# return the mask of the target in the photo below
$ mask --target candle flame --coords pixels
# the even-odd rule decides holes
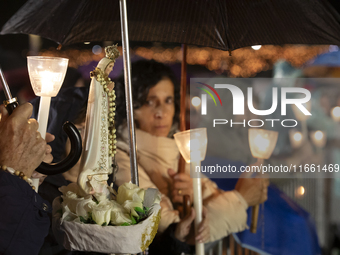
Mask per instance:
[[[261,152],[266,152],[268,150],[270,143],[269,139],[268,139],[264,137],[260,135],[262,134],[258,134],[254,139],[255,145],[259,148],[257,149]]]

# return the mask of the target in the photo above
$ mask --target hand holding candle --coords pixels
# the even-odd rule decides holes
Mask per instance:
[[[174,136],[177,145],[183,157],[187,163],[190,163],[191,173],[195,173],[195,169],[197,166],[200,167],[201,161],[205,159],[206,152],[207,148],[207,137],[206,128],[199,128],[177,133]],[[195,233],[197,236],[199,226],[202,221],[202,211],[203,213],[202,204],[202,195],[200,173],[198,172],[193,181],[194,202],[194,206],[196,214],[195,223]],[[204,244],[196,241],[196,255],[204,255]]]
[[[249,143],[251,152],[253,156],[258,159],[258,164],[262,164],[264,159],[268,159],[271,155],[276,145],[277,140],[278,136],[278,132],[274,131],[267,130],[261,129],[253,128],[249,130]],[[256,233],[258,217],[259,209],[259,205],[255,205],[257,206],[253,206],[251,227],[250,230],[252,233]]]
[[[35,56],[27,57],[28,63],[28,70],[31,83],[34,92],[37,96],[41,96],[40,105],[39,104],[38,123],[39,123],[38,132],[40,132],[42,138],[45,139],[46,137],[47,124],[48,120],[51,97],[53,97],[57,95],[59,91],[64,80],[68,64],[68,59],[63,58],[51,57]],[[39,178],[33,178],[33,182],[37,192],[38,190]]]

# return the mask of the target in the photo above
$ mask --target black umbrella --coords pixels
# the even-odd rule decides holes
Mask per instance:
[[[127,0],[128,13],[129,35],[131,41],[149,41],[182,43],[212,47],[224,50],[233,50],[242,47],[261,44],[329,44],[340,45],[340,27],[338,14],[328,2],[323,0],[288,0],[282,1],[260,0],[174,0],[170,1],[160,0],[145,0],[141,1]],[[67,0],[52,1],[44,0],[29,0],[3,27],[1,34],[20,33],[39,35],[64,45],[90,41],[121,41],[119,5],[119,1],[107,0],[85,0],[81,1]]]

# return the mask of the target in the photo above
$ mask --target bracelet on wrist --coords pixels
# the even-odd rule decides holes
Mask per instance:
[[[0,169],[1,169],[10,173],[13,175],[17,176],[28,183],[32,188],[34,190],[35,190],[35,186],[34,188],[32,179],[28,178],[23,172],[16,170],[13,169],[13,168],[5,166],[6,165],[2,165],[1,167],[0,165]]]

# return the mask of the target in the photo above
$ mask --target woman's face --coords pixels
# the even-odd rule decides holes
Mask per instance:
[[[112,62],[106,67],[105,72],[108,76],[112,71],[114,66],[114,62]]]
[[[173,122],[173,118],[175,113],[174,96],[174,85],[169,78],[165,78],[160,81],[153,87],[149,91],[146,102],[143,106],[138,109],[134,111],[135,120],[138,122],[140,129],[151,134],[152,135],[157,136],[166,137],[170,131]]]

